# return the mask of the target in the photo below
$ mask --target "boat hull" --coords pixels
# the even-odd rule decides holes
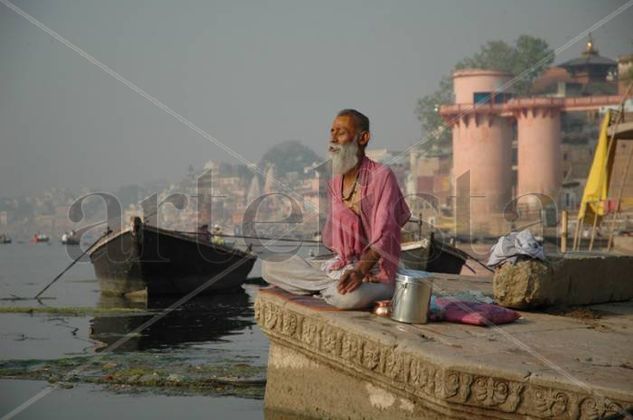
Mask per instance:
[[[120,295],[144,289],[151,296],[182,295],[197,291],[201,295],[238,289],[245,280],[256,259],[254,255],[216,245],[201,242],[183,235],[150,226],[141,225],[136,228],[120,232],[105,238],[90,254],[96,275],[100,282],[102,293]]]
[[[405,268],[441,273],[454,274],[459,274],[466,261],[466,256],[457,249],[437,240],[431,236],[425,240],[403,244],[401,255],[401,261]]]

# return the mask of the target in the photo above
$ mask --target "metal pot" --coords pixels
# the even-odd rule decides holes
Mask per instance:
[[[392,311],[391,318],[396,321],[408,323],[422,324],[427,322],[432,286],[431,278],[419,276],[411,276],[399,273],[396,277],[396,281],[394,293],[392,300]]]

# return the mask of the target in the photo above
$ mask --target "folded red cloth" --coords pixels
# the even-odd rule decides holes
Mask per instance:
[[[518,312],[497,305],[491,304],[445,298],[436,298],[437,307],[443,312],[443,320],[450,322],[462,323],[466,324],[484,326],[495,325],[513,322],[521,316]]]

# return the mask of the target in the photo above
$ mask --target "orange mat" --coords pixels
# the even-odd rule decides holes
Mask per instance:
[[[295,295],[277,287],[273,286],[270,286],[265,288],[261,288],[258,292],[276,296],[281,298],[285,301],[288,301],[301,306],[307,307],[316,311],[342,311],[342,310],[328,304],[322,299],[311,296],[299,295]]]

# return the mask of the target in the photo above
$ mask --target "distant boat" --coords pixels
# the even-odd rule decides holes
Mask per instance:
[[[404,268],[408,269],[450,274],[459,274],[464,265],[469,257],[466,253],[444,242],[434,238],[432,233],[420,240],[401,243],[401,251],[400,262]],[[324,261],[335,256],[330,252],[313,257],[318,261]]]
[[[61,243],[65,245],[77,245],[81,244],[79,239],[76,235],[75,231],[71,230],[70,232],[64,232],[61,237]]]
[[[175,295],[185,295],[210,282],[209,286],[200,291],[200,294],[211,294],[221,291],[238,290],[245,281],[257,258],[254,254],[211,242],[195,234],[189,234],[168,230],[145,224],[136,216],[130,226],[117,233],[111,233],[100,239],[89,253],[97,278],[99,279],[102,293],[107,294],[123,295],[135,291],[146,289],[148,296]]]
[[[12,241],[11,237],[6,234],[0,234],[0,244],[10,244]]]
[[[45,234],[37,233],[38,234],[34,234],[32,241],[32,242],[37,243],[45,243],[49,242],[50,238]]]
[[[432,233],[428,237],[418,241],[406,242],[401,244],[401,260],[402,264],[405,268],[432,272],[452,274],[459,274],[463,266],[469,257],[466,253],[442,241],[435,239]]]

